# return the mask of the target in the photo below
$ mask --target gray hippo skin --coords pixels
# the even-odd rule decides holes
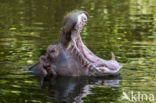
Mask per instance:
[[[60,36],[55,45],[49,45],[47,49],[47,53],[43,56],[40,57],[39,63],[36,64],[29,69],[34,72],[36,74],[40,74],[44,76],[45,77],[50,75],[55,76],[98,76],[113,75],[118,74],[122,66],[115,60],[115,56],[112,52],[112,59],[110,60],[104,60],[98,57],[87,48],[82,41],[80,34],[81,31],[88,19],[88,13],[84,11],[74,11],[76,12],[72,12],[65,17],[61,35]]]

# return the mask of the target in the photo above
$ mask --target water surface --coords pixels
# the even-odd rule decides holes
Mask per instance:
[[[127,93],[130,98],[131,96],[131,92],[150,95],[150,94],[154,95],[156,100],[156,0],[103,0],[99,1],[93,0],[45,0],[47,1],[39,0],[15,0],[11,2],[8,0],[1,0],[0,3],[0,103],[45,103],[63,101],[70,103],[70,102],[99,103],[126,103],[134,101],[122,100],[123,92]],[[37,62],[40,56],[45,54],[47,46],[50,44],[54,44],[60,33],[64,15],[75,9],[86,10],[89,14],[89,21],[82,31],[81,35],[85,44],[98,56],[105,59],[110,59],[110,53],[112,50],[115,54],[117,59],[123,66],[120,77],[112,78],[59,78],[46,81],[41,84],[39,78],[28,72],[28,68],[33,64]],[[139,102],[139,99],[135,100]],[[150,101],[144,101],[145,103]]]

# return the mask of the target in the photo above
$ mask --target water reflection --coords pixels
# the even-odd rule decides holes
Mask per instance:
[[[119,87],[112,87],[116,90],[112,90],[111,86],[106,86],[112,81],[107,81],[104,85],[100,85],[90,84],[90,79],[85,79],[84,82],[86,83],[75,83],[75,81],[83,82],[83,79],[77,79],[73,80],[76,85],[83,91],[85,86],[89,85],[90,90],[92,93],[83,98],[83,101],[87,103],[100,103],[108,100],[108,103],[112,101],[121,103],[122,101],[120,97],[123,90],[127,92],[131,91],[131,90],[149,94],[149,93],[156,94],[156,31],[156,0],[86,0],[23,0],[16,0],[12,1],[8,0],[0,0],[0,102],[4,103],[39,102],[49,102],[46,97],[45,92],[48,92],[48,90],[43,92],[40,88],[40,84],[35,77],[30,77],[29,79],[30,74],[23,74],[23,71],[26,71],[30,66],[38,61],[39,56],[45,54],[46,49],[49,44],[53,44],[59,36],[61,30],[62,22],[64,15],[74,9],[78,9],[85,10],[89,13],[89,20],[81,35],[85,44],[97,55],[102,58],[106,59],[110,59],[110,52],[113,51],[116,55],[117,60],[123,64],[123,68],[121,72],[122,79],[119,84]],[[11,75],[16,72],[20,74]],[[126,101],[123,103],[127,103],[131,101]],[[47,88],[51,87],[47,84]],[[82,88],[78,86],[82,84]],[[74,93],[77,94],[84,94],[82,93]],[[74,100],[75,96],[72,100]],[[58,82],[54,80],[57,83]]]
[[[112,89],[107,89],[106,88],[105,93],[111,93],[108,95],[111,95],[115,93],[114,97],[120,97],[121,94],[118,89],[113,89],[113,86],[114,87],[118,87],[120,81],[120,77],[118,76],[119,77],[115,76],[117,77],[97,77],[99,78],[91,77],[62,77],[52,78],[48,80],[43,81],[42,85],[41,83],[41,88],[43,89],[47,89],[47,91],[48,99],[52,101],[56,100],[60,102],[60,103],[64,102],[63,103],[81,103],[84,101],[81,99],[90,94],[92,94],[91,87],[97,85],[95,86],[111,87]],[[110,101],[109,99],[105,99],[105,101]],[[113,101],[117,101],[118,98],[115,98],[117,99]],[[104,93],[103,95],[105,95]]]

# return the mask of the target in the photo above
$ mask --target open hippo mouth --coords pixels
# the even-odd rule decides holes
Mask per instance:
[[[55,45],[50,45],[48,46],[46,55],[40,57],[39,63],[36,64],[29,69],[33,71],[34,71],[35,74],[41,74],[45,76],[53,74],[51,75],[55,76],[57,75],[64,76],[96,76],[113,75],[118,73],[122,66],[115,60],[115,56],[112,52],[112,59],[110,60],[105,60],[98,57],[87,48],[82,41],[80,34],[81,31],[85,25],[88,19],[88,13],[84,11],[76,11],[70,13],[64,18],[63,29],[61,34]]]
[[[88,63],[92,65],[94,68],[100,72],[107,73],[114,73],[118,72],[121,68],[122,67],[121,64],[120,64],[115,60],[115,56],[112,52],[112,59],[110,60],[104,60],[98,57],[87,48],[82,41],[80,34],[81,31],[85,25],[88,19],[88,16],[84,13],[82,13],[78,15],[77,18],[77,22],[75,26],[76,30],[72,31],[71,35],[71,39],[73,43],[72,43],[74,47],[75,47],[77,52],[88,61]]]

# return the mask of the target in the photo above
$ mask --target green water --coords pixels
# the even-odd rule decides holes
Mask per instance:
[[[151,94],[156,97],[156,0],[11,0],[13,1],[5,0],[0,0],[0,103],[39,103],[60,102],[65,101],[68,103],[75,101],[78,103],[82,102],[87,103],[132,103],[134,102],[131,98],[131,94],[133,91],[135,95],[138,93],[147,95],[149,100]],[[89,20],[87,24],[84,28],[81,35],[85,44],[98,56],[105,59],[110,59],[110,53],[112,50],[115,54],[117,59],[123,66],[120,77],[114,78],[58,78],[44,83],[43,88],[40,84],[40,79],[28,72],[28,68],[38,61],[39,57],[45,53],[46,49],[49,44],[54,44],[60,33],[64,15],[75,9],[86,10],[89,14]],[[122,100],[123,92],[127,93],[131,100],[123,99]],[[151,102],[145,100],[137,99],[135,102],[146,103]]]

